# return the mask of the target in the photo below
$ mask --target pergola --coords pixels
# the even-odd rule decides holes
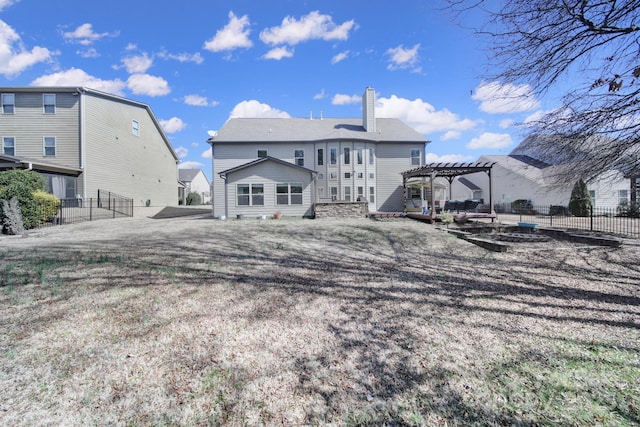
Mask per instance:
[[[487,173],[489,180],[489,199],[490,213],[493,214],[492,181],[491,171],[496,162],[472,162],[468,163],[433,163],[409,170],[402,173],[403,179],[403,187],[406,191],[408,181],[413,178],[420,178],[429,177],[432,190],[435,178],[439,177],[443,177],[447,179],[449,183],[449,199],[451,199],[452,191],[451,189],[453,181],[456,177],[481,172]],[[430,208],[430,216],[432,220],[436,218],[435,208],[434,210],[435,202],[434,191],[431,191],[431,200],[429,200]]]

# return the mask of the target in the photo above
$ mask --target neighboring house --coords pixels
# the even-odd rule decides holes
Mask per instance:
[[[61,199],[98,197],[98,190],[107,191],[133,199],[134,206],[158,206],[177,205],[176,189],[178,185],[177,156],[149,106],[138,102],[83,87],[0,87],[1,106],[0,117],[0,170],[15,169],[29,169],[37,171],[45,177],[48,190]]]
[[[478,161],[495,162],[492,173],[494,206],[504,205],[509,206],[513,201],[521,199],[530,200],[532,205],[541,207],[553,205],[568,206],[572,189],[574,184],[559,184],[555,177],[560,170],[572,166],[567,164],[560,164],[552,165],[523,154],[512,154],[508,155],[491,155],[481,156]],[[610,171],[587,184],[596,208],[614,209],[622,203],[631,201],[631,181],[618,171]],[[488,198],[488,180],[479,174],[466,175],[464,180],[459,178],[453,182],[452,191],[452,199],[483,198]]]
[[[183,196],[180,199],[184,205],[186,197],[189,193],[193,192],[200,195],[202,204],[209,204],[211,201],[211,190],[209,180],[201,169],[188,169],[178,169],[179,181],[184,184]]]
[[[212,201],[214,216],[222,216],[271,214],[278,211],[285,215],[313,216],[315,203],[337,201],[367,201],[369,211],[403,211],[405,197],[401,173],[406,170],[424,164],[427,139],[398,119],[375,118],[375,91],[367,87],[363,96],[363,117],[342,119],[331,118],[309,119],[279,118],[250,118],[230,119],[208,142],[212,145],[213,161]]]

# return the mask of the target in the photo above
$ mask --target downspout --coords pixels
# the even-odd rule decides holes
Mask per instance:
[[[80,151],[79,156],[80,168],[82,171],[81,175],[82,177],[82,190],[81,199],[87,199],[87,180],[85,167],[86,161],[86,140],[85,117],[85,97],[82,88],[78,88],[77,92],[80,98],[79,105],[79,136],[80,140],[79,149]]]

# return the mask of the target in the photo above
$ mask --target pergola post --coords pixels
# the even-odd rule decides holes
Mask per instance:
[[[432,171],[430,175],[430,195],[431,193],[430,200],[430,217],[433,222],[436,218],[435,207],[435,192],[434,181],[436,176],[437,176],[435,171]]]

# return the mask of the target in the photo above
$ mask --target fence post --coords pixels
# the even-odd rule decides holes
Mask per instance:
[[[92,221],[92,215],[93,199],[91,198],[89,198],[89,221]],[[99,202],[99,199],[98,200]]]
[[[593,205],[591,205],[589,206],[590,212],[590,231],[593,231],[594,229],[594,225],[593,227],[594,222],[594,218]]]

